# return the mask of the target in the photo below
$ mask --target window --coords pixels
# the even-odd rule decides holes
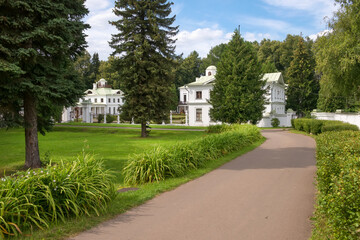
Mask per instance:
[[[187,96],[185,95],[183,95],[183,100],[185,104],[187,101]]]
[[[111,107],[109,107],[109,114],[111,114]]]
[[[102,97],[101,100],[102,104],[104,101]]]
[[[97,98],[95,98],[95,103],[97,103]]]
[[[108,102],[111,103],[111,99],[109,97]]]
[[[119,99],[118,97],[117,102],[120,103],[120,98]]]
[[[113,114],[115,114],[115,111],[116,113],[115,107],[113,107]]]
[[[211,76],[211,72],[208,72],[208,76]]]
[[[198,122],[202,122],[202,109],[200,108],[198,109],[196,109],[196,121]]]
[[[196,99],[202,99],[202,91],[196,91]]]

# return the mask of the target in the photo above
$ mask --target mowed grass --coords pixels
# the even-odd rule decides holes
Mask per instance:
[[[123,177],[121,172],[127,160],[128,155],[134,153],[139,153],[153,148],[158,145],[167,146],[171,146],[178,142],[185,141],[207,135],[205,132],[191,131],[152,131],[150,137],[145,139],[140,138],[140,131],[136,129],[114,129],[74,127],[55,127],[53,132],[47,133],[46,136],[39,135],[40,154],[43,158],[47,151],[53,161],[66,160],[71,160],[85,148],[86,152],[95,154],[95,158],[103,159],[107,168],[112,169],[116,179],[117,188],[128,187],[123,185]],[[180,185],[205,174],[231,160],[245,153],[254,149],[265,141],[264,138],[251,145],[208,163],[203,168],[193,170],[184,176],[180,177],[167,179],[164,181],[145,184],[136,186],[140,190],[120,193],[111,204],[107,213],[99,216],[94,215],[68,219],[66,222],[53,223],[48,229],[24,232],[25,236],[15,238],[19,239],[64,239],[77,233],[95,226],[100,223],[143,203],[160,193],[171,190]],[[0,129],[0,169],[21,167],[24,163],[25,150],[24,129],[10,129],[8,130]]]
[[[39,133],[39,147],[41,159],[45,159],[47,154],[53,161],[66,160],[70,160],[84,149],[86,152],[95,154],[95,158],[104,160],[106,167],[114,171],[118,183],[121,184],[123,179],[121,172],[129,154],[142,152],[153,148],[158,145],[171,145],[177,142],[204,136],[206,133],[202,132],[188,131],[152,131],[149,137],[145,139],[140,137],[140,131],[135,129],[117,129],[89,128],[55,127],[53,131],[48,133],[44,137]],[[3,174],[4,170],[16,169],[20,168],[24,165],[25,153],[24,129],[0,129],[0,174]]]

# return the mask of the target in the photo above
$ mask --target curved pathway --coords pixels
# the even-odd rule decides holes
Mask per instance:
[[[310,238],[311,228],[310,219],[313,211],[315,188],[313,183],[315,174],[315,142],[312,138],[279,130],[264,130],[263,135],[267,138],[266,142],[256,149],[195,180],[181,186],[174,190],[162,194],[144,204],[77,236],[73,238],[77,240],[106,239],[176,240],[176,239],[203,240],[217,239],[222,240],[248,239],[255,240],[281,240],[285,239],[298,240],[304,240]]]

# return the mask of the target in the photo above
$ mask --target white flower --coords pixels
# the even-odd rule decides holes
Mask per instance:
[[[53,181],[54,182],[56,182],[55,178]]]
[[[3,178],[0,180],[5,181],[7,181]]]
[[[41,173],[43,173],[43,170],[41,170]]]
[[[30,174],[30,172],[27,173]]]

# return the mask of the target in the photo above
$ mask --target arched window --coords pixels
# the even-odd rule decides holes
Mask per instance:
[[[92,94],[92,91],[88,91],[87,94]]]
[[[208,76],[211,76],[211,72],[208,72]]]

